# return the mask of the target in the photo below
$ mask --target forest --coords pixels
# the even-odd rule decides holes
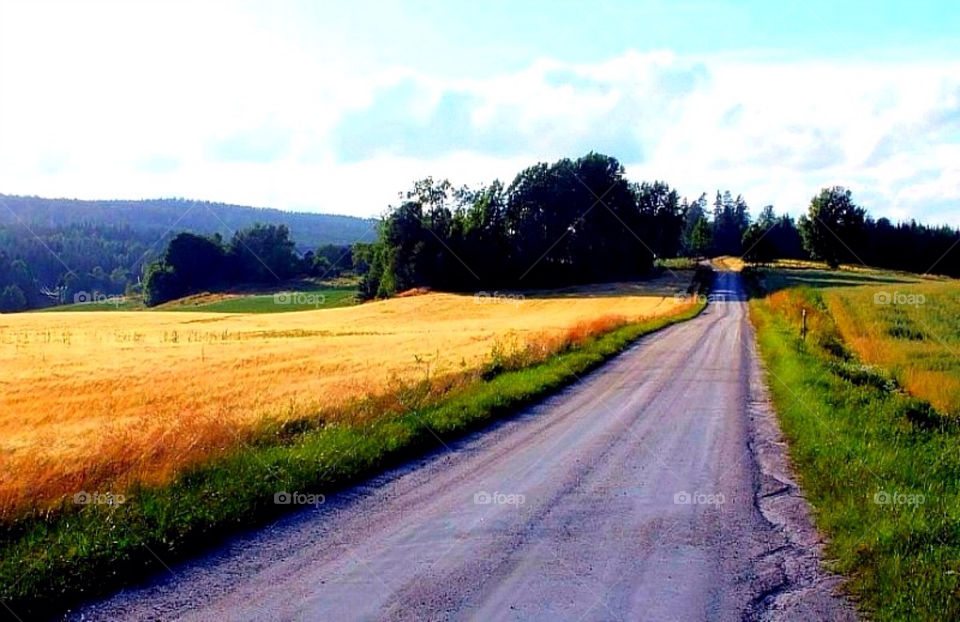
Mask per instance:
[[[107,296],[140,292],[148,267],[162,256],[167,245],[180,232],[229,237],[258,223],[284,225],[301,258],[325,245],[348,246],[352,243],[375,240],[376,220],[326,214],[301,213],[177,199],[133,201],[91,201],[0,195],[0,311],[16,311],[72,302],[79,293],[98,294]]]

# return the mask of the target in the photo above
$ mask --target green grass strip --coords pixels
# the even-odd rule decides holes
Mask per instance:
[[[879,620],[959,620],[960,614],[960,434],[954,424],[940,418],[925,404],[904,394],[880,372],[861,365],[847,354],[839,355],[816,345],[816,334],[801,344],[796,329],[759,299],[749,303],[758,327],[758,344],[768,370],[771,394],[805,493],[815,509],[816,524],[830,539],[826,552],[833,569],[851,577],[848,588],[869,616]]]

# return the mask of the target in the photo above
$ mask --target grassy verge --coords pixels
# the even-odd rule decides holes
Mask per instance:
[[[655,267],[658,268],[668,270],[695,270],[699,267],[701,259],[694,257],[681,257],[677,258],[658,258],[655,262]]]
[[[816,522],[829,539],[827,552],[834,569],[851,577],[848,588],[869,615],[881,620],[960,620],[960,430],[955,420],[941,415],[925,402],[907,395],[888,372],[861,364],[843,342],[819,290],[803,287],[784,290],[750,301],[751,317],[757,329],[759,348],[769,371],[772,396],[805,492],[816,510]],[[799,340],[800,310],[807,309],[809,330],[806,341]]]
[[[230,313],[270,313],[326,309],[353,305],[358,303],[357,291],[356,287],[344,287],[302,291],[286,291],[273,294],[241,296],[193,305],[183,305],[169,304],[162,310],[175,311],[188,311]]]
[[[359,425],[328,424],[264,436],[243,449],[192,470],[166,487],[131,490],[122,504],[73,506],[45,520],[35,518],[5,527],[0,544],[0,600],[23,618],[56,613],[82,598],[89,598],[163,568],[158,559],[168,564],[207,546],[218,537],[240,528],[264,523],[290,507],[274,503],[279,492],[329,493],[437,446],[441,439],[449,440],[508,415],[577,379],[624,349],[641,336],[697,315],[704,305],[694,305],[681,314],[624,325],[526,367],[512,370],[509,359],[494,358],[483,377],[419,408]]]

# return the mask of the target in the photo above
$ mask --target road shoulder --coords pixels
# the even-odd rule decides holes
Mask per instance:
[[[751,356],[748,408],[748,441],[758,468],[758,478],[754,501],[763,518],[784,537],[784,543],[759,558],[756,563],[756,574],[766,585],[766,589],[752,604],[747,616],[750,620],[817,620],[850,621],[858,619],[854,606],[841,594],[843,577],[829,572],[821,565],[825,541],[814,525],[812,509],[798,485],[795,474],[766,383],[777,379],[769,377],[759,355],[751,326],[749,339]]]

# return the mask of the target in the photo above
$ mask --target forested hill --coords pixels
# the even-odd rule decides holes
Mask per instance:
[[[373,220],[349,216],[298,212],[178,199],[130,200],[105,200],[89,201],[70,199],[52,199],[0,194],[0,226],[26,226],[47,229],[80,225],[97,227],[104,226],[131,230],[138,238],[142,234],[160,235],[169,230],[208,234],[219,233],[227,239],[236,231],[247,228],[256,223],[286,225],[298,249],[305,251],[325,244],[348,245],[358,241],[371,242],[377,236]]]
[[[236,233],[251,229],[256,224],[285,227],[297,253],[302,255],[328,245],[346,246],[358,242],[371,242],[377,238],[376,220],[335,215],[304,213],[175,199],[132,201],[88,201],[0,195],[0,312],[36,308],[70,300],[72,295],[118,294],[140,286],[146,266],[159,258],[172,238],[185,231],[205,235],[218,235],[229,242]]]

